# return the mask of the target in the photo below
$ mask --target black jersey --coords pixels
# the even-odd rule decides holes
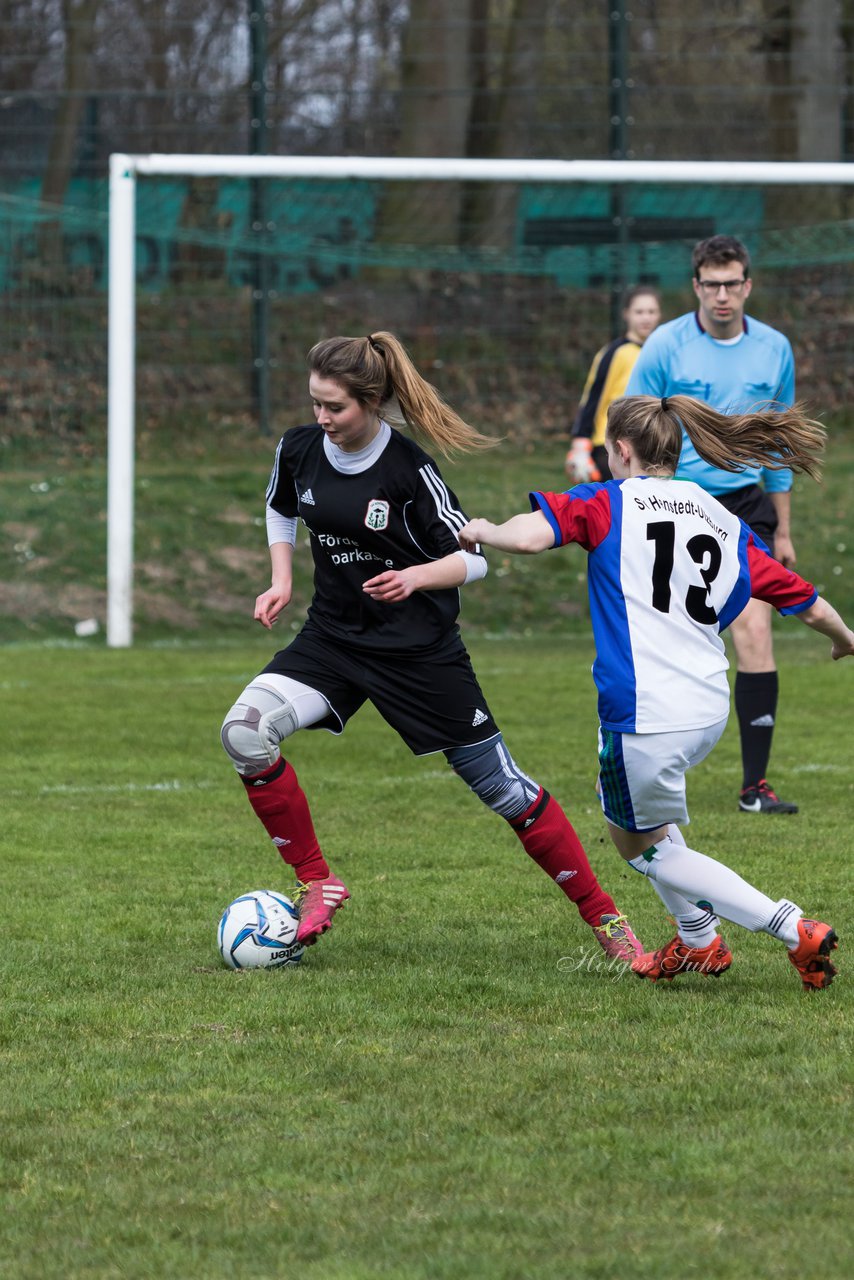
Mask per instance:
[[[394,603],[376,601],[363,592],[362,583],[388,569],[401,569],[443,557],[460,550],[457,535],[467,519],[431,457],[412,440],[393,428],[386,446],[373,465],[355,475],[338,473],[325,454],[323,430],[317,424],[290,429],[280,440],[266,498],[272,508],[286,517],[299,516],[310,532],[314,567],[314,594],[308,613],[309,624],[342,643],[392,653],[431,650],[457,634],[458,588],[415,592],[405,601]]]

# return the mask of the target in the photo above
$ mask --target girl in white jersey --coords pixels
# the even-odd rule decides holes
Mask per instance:
[[[628,922],[596,879],[581,845],[559,803],[515,764],[479,686],[457,626],[460,586],[486,574],[482,553],[460,551],[457,534],[467,520],[430,455],[412,439],[388,425],[389,408],[396,404],[408,426],[444,453],[491,444],[450,409],[417,371],[400,342],[387,331],[357,338],[337,337],[318,343],[308,355],[315,422],[286,431],[279,444],[267,494],[267,521],[273,584],[256,598],[255,619],[270,630],[290,601],[292,560],[298,518],[309,531],[315,570],[314,595],[302,630],[245,689],[225,718],[221,740],[243,781],[251,806],[298,881],[298,943],[311,944],[330,927],[334,915],[351,893],[331,871],[316,837],[309,805],[291,763],[282,757],[282,743],[301,727],[339,733],[358,708],[369,700],[415,754],[443,753],[451,768],[514,829],[525,850],[575,904],[609,958],[628,962],[643,951]]]
[[[631,866],[648,877],[677,924],[678,934],[666,945],[631,962],[634,973],[654,981],[692,970],[717,977],[732,964],[732,953],[717,931],[719,915],[752,931],[764,931],[784,942],[806,990],[827,987],[836,971],[829,959],[838,939],[829,925],[804,917],[799,907],[785,899],[773,901],[722,864],[687,847],[678,826],[688,821],[684,774],[707,755],[724,731],[729,705],[726,658],[720,633],[755,595],[831,638],[833,659],[854,655],[854,633],[810,584],[772,558],[752,530],[696,484],[674,480],[683,426],[701,457],[726,470],[757,463],[816,474],[825,431],[797,410],[727,417],[688,396],[625,397],[609,409],[606,442],[613,481],[584,485],[561,494],[532,492],[532,510],[497,526],[486,519],[473,519],[459,534],[464,550],[487,544],[506,552],[533,553],[575,542],[587,549],[591,615],[597,654],[593,669],[599,697],[601,802],[613,842]]]

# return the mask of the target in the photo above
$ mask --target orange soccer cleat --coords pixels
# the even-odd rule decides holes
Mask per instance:
[[[805,990],[824,989],[830,985],[837,970],[830,960],[830,954],[838,946],[838,938],[831,926],[816,920],[800,918],[798,922],[799,945],[793,950],[789,950],[788,954],[791,962],[799,972]]]
[[[678,935],[658,951],[642,954],[631,963],[632,971],[639,977],[655,982],[662,978],[669,982],[682,973],[698,973],[708,976],[718,977],[731,966],[733,957],[730,948],[720,936],[704,948],[690,948]]]

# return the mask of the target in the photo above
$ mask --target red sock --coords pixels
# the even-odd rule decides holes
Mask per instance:
[[[252,808],[266,829],[284,861],[293,868],[299,880],[305,883],[328,877],[330,872],[316,837],[308,803],[292,766],[280,757],[276,764],[261,774],[242,779]]]
[[[589,925],[598,926],[602,914],[620,914],[612,898],[599,885],[576,833],[561,807],[544,789],[531,807],[510,823],[529,855],[577,906],[581,916]]]

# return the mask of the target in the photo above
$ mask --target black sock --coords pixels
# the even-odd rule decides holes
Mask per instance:
[[[756,786],[766,775],[771,748],[778,696],[778,671],[758,673],[737,673],[735,680],[735,705],[740,729],[743,771],[743,788]]]

